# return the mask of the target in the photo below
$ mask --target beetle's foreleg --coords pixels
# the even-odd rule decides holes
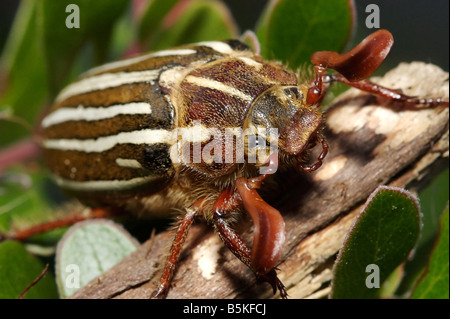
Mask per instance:
[[[278,288],[282,298],[286,298],[287,294],[282,283],[278,278],[274,267],[278,261],[285,238],[284,222],[279,212],[264,201],[255,190],[266,176],[265,175],[252,179],[239,178],[236,182],[237,192],[227,190],[223,192],[216,202],[214,210],[214,223],[220,237],[229,249],[260,278],[270,283],[275,293]],[[227,223],[228,212],[242,204],[252,217],[255,227],[253,245],[251,249],[239,235]]]
[[[251,251],[249,247],[236,231],[229,226],[225,219],[216,214],[214,216],[214,223],[219,235],[223,241],[233,254],[241,260],[245,264],[256,273],[257,277],[266,281],[273,287],[273,292],[275,295],[277,288],[280,292],[280,296],[284,299],[288,298],[284,286],[282,282],[278,279],[275,268],[271,269],[268,273],[265,274],[257,273],[251,263]]]
[[[274,268],[281,254],[285,239],[285,226],[284,221],[279,211],[268,204],[262,199],[255,189],[254,185],[256,180],[260,183],[260,178],[251,179],[239,178],[236,181],[236,187],[243,201],[243,206],[250,215],[253,221],[255,227],[254,232],[254,240],[252,248],[251,265],[257,274],[266,274]],[[262,178],[266,178],[263,174]]]
[[[159,283],[158,288],[152,293],[151,298],[165,298],[175,270],[176,265],[180,255],[183,244],[187,236],[189,229],[193,222],[196,215],[200,210],[204,199],[201,199],[191,206],[190,208],[186,209],[186,213],[183,217],[179,222],[173,242],[171,247],[170,254],[167,260],[161,277]]]

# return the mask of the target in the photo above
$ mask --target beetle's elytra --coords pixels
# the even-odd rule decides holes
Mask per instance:
[[[274,290],[278,289],[282,297],[287,297],[284,287],[277,277],[275,269],[283,247],[285,233],[283,219],[278,211],[263,201],[256,191],[270,174],[275,173],[278,166],[295,165],[306,172],[318,169],[327,154],[328,146],[321,132],[322,115],[318,108],[327,88],[334,80],[399,101],[414,103],[449,103],[440,99],[427,100],[412,98],[363,80],[372,74],[385,58],[393,42],[390,32],[382,30],[373,34],[348,53],[317,52],[311,57],[316,75],[311,82],[299,83],[298,75],[278,63],[265,61],[239,41],[204,42],[148,54],[94,68],[61,92],[49,114],[42,120],[43,134],[42,145],[46,161],[57,183],[68,192],[92,207],[114,207],[137,213],[161,214],[179,207],[186,212],[180,220],[170,254],[158,288],[152,297],[165,297],[187,230],[197,215],[212,223],[226,246],[258,276],[271,284]],[[229,224],[245,211],[250,214],[255,225],[253,245],[249,247]],[[323,149],[314,165],[306,166],[307,150],[319,144]],[[327,75],[326,68],[336,69],[340,74]]]

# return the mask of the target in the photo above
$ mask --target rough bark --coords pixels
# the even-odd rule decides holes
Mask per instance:
[[[292,171],[276,174],[280,186],[266,199],[283,213],[287,230],[284,252],[279,265],[279,277],[286,286],[290,298],[314,298],[326,296],[329,290],[327,284],[331,279],[333,261],[354,218],[367,197],[380,185],[389,185],[403,187],[413,191],[419,191],[432,176],[448,165],[449,138],[448,134],[449,110],[444,107],[416,110],[395,109],[366,93],[351,89],[339,97],[327,114],[325,132],[331,148],[322,168],[313,174],[307,175]],[[226,249],[210,226],[199,223],[192,227],[167,298],[273,298],[269,284],[257,282],[252,272]],[[113,268],[78,291],[72,298],[148,298],[157,284],[174,233],[168,231],[154,236],[135,252]],[[402,89],[406,94],[424,97],[448,97],[448,74],[434,66],[421,63],[402,64],[381,78],[372,80],[384,86]],[[244,232],[250,237],[251,227]]]

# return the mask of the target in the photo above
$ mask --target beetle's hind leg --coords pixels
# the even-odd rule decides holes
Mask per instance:
[[[234,190],[224,190],[217,200],[214,206],[214,213],[213,222],[222,240],[231,251],[237,257],[253,271],[257,277],[271,284],[274,292],[278,289],[282,298],[287,298],[287,294],[284,286],[277,276],[275,266],[278,261],[284,241],[285,232],[283,219],[277,210],[266,203],[259,195],[254,188],[257,188],[265,176],[263,175],[257,178],[251,179],[240,178],[236,182],[237,192]],[[227,220],[231,212],[240,206],[244,206],[251,216],[255,225],[253,246],[250,248],[237,232],[229,226]]]
[[[14,240],[25,241],[36,235],[44,233],[59,228],[71,226],[79,222],[90,219],[107,218],[111,218],[119,216],[125,213],[123,210],[104,207],[102,208],[87,208],[74,212],[69,215],[49,221],[43,222],[23,229],[17,230],[7,234],[0,234],[0,242],[3,240]]]

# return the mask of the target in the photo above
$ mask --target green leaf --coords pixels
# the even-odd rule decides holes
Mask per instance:
[[[0,233],[6,234],[12,231],[22,230],[37,224],[54,219],[55,215],[55,208],[63,198],[61,193],[49,179],[45,171],[30,172],[22,168],[18,167],[13,170],[5,172],[0,178]],[[40,238],[39,242],[47,244],[54,244],[61,236],[61,231],[56,231],[51,234]],[[49,198],[50,193],[53,197]]]
[[[1,57],[1,70],[2,76],[5,80],[5,86],[0,94],[0,108],[4,110],[9,110],[9,116],[14,116],[30,124],[34,122],[39,110],[47,96],[48,89],[46,68],[42,62],[44,58],[40,45],[39,39],[36,26],[36,13],[37,1],[22,1],[16,16],[4,50]],[[9,144],[14,141],[27,135],[30,133],[24,125],[19,125],[14,122],[2,121],[0,117],[0,146]]]
[[[417,286],[412,296],[415,299],[449,299],[449,211],[448,206],[441,219],[440,231],[440,235],[433,251],[427,268],[422,279]]]
[[[449,170],[448,168],[433,180],[431,184],[424,189],[420,194],[420,200],[422,212],[422,220],[423,226],[421,231],[421,235],[417,244],[414,255],[405,265],[405,275],[396,294],[400,296],[409,295],[412,288],[415,287],[423,272],[426,267],[433,249],[436,242],[440,226],[439,222],[448,202],[449,194]]]
[[[94,278],[105,272],[135,250],[139,243],[133,238],[120,226],[108,220],[89,220],[76,224],[70,228],[58,245],[56,257],[56,272],[57,282],[60,294],[64,298],[71,295]]]
[[[142,46],[147,48],[151,48],[151,44],[152,38],[156,32],[163,20],[171,10],[180,0],[152,0],[148,5],[140,20],[140,23],[138,31],[139,35],[138,36]]]
[[[261,43],[261,55],[267,59],[277,59],[287,64],[290,68],[295,69],[310,61],[311,54],[316,51],[341,51],[349,40],[354,22],[354,17],[352,13],[353,1],[345,0],[320,0],[316,1],[302,0],[276,0],[269,3],[258,24],[256,31]]]
[[[59,90],[67,75],[69,69],[74,60],[75,55],[86,41],[92,41],[95,45],[97,57],[97,62],[101,62],[106,56],[106,50],[112,30],[113,25],[116,21],[123,13],[129,1],[125,0],[112,1],[104,0],[91,1],[87,0],[76,0],[78,1],[66,0],[55,1],[49,0],[40,1],[39,16],[42,27],[42,34],[45,51],[45,57],[49,67],[52,83],[57,90]],[[75,27],[69,28],[70,23],[77,21],[76,16],[79,15],[79,28]],[[73,3],[78,7],[67,7]]]
[[[45,267],[42,262],[28,253],[21,243],[14,241],[5,241],[0,243],[0,299],[14,299],[18,297],[22,291],[36,279]],[[24,297],[25,299],[40,298],[44,299],[53,298],[58,298],[57,288],[53,276],[48,273],[36,284],[32,287]]]
[[[126,8],[130,0],[118,0],[114,1],[104,0],[91,1],[87,0],[60,0],[56,1],[48,0],[39,1],[22,1],[6,46],[2,56],[2,71],[7,82],[0,98],[0,105],[2,109],[7,108],[14,110],[14,115],[30,124],[35,123],[39,111],[43,105],[46,98],[53,97],[66,82],[78,52],[87,41],[91,41],[96,49],[97,64],[105,58],[113,24]],[[30,133],[22,126],[12,122],[1,121],[0,130],[0,145],[5,145]],[[70,4],[75,4],[79,6],[80,28],[67,28],[66,21],[73,11],[66,12],[66,7]]]
[[[403,189],[383,186],[379,186],[369,198],[361,212],[355,221],[338,255],[333,272],[331,297],[336,299],[349,298],[375,298],[379,292],[379,288],[384,281],[397,266],[406,259],[416,243],[420,233],[420,210],[417,198]]]
[[[422,230],[420,241],[423,242],[432,239],[433,243],[439,227],[439,221],[448,204],[449,192],[449,170],[448,168],[432,181],[432,183],[421,192],[420,197],[421,206],[424,214],[423,219],[424,226]]]
[[[179,45],[204,41],[237,38],[238,34],[236,25],[228,9],[222,2],[215,0],[190,0],[187,6],[180,7],[183,3],[180,2],[179,5],[175,6],[169,14],[170,18],[165,21],[160,27],[151,44],[151,50],[162,49]]]
[[[404,277],[404,265],[406,264],[402,263],[404,264],[399,265],[386,279],[381,287],[380,291],[378,295],[382,298],[390,298],[395,295],[395,293],[398,288]]]
[[[111,33],[113,26],[116,21],[124,12],[130,0],[98,0],[94,1],[86,0],[40,0],[38,10],[38,17],[41,29],[42,43],[44,50],[45,60],[49,69],[50,81],[51,88],[53,93],[57,93],[66,80],[76,55],[84,44],[91,40],[94,43],[97,63],[103,62],[106,56]]]

